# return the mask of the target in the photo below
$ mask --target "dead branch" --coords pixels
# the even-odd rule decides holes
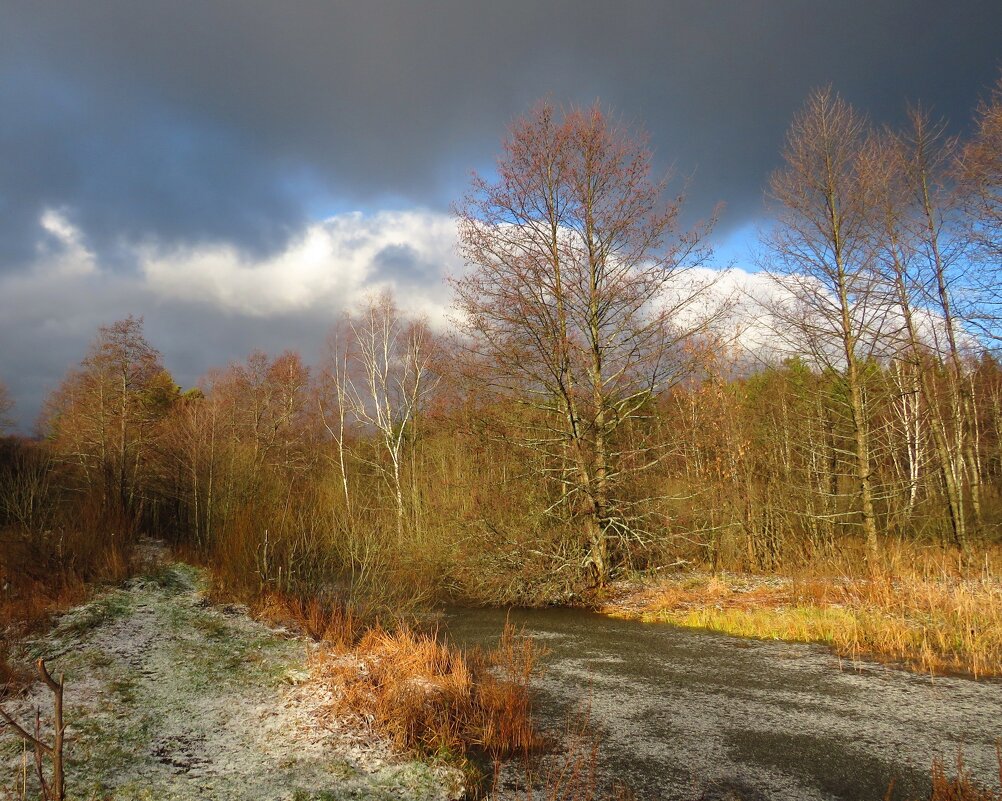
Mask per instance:
[[[35,722],[35,733],[31,734],[14,719],[4,708],[0,706],[0,715],[13,732],[34,749],[36,768],[43,797],[47,801],[64,801],[64,776],[63,753],[65,728],[63,710],[64,675],[60,673],[58,681],[52,677],[45,664],[43,659],[39,657],[36,667],[39,678],[53,694],[53,714],[54,738],[51,744],[42,740],[40,714],[36,709]],[[44,755],[48,755],[52,763],[51,786],[45,779],[43,765]]]

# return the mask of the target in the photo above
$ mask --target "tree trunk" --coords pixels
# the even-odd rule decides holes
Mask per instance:
[[[875,565],[879,553],[873,497],[868,431],[859,367],[854,356],[849,359],[849,368],[847,372],[850,393],[851,413],[854,430],[856,469],[856,475],[861,497],[860,509],[868,557],[871,566]]]

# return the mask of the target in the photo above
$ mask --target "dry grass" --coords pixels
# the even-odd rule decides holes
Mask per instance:
[[[397,747],[420,754],[465,762],[473,755],[496,759],[529,752],[541,744],[533,724],[529,683],[537,668],[540,648],[507,625],[495,649],[464,652],[434,636],[403,625],[392,631],[377,625],[363,633],[352,646],[341,633],[320,654],[313,663],[313,677],[333,690],[332,714],[352,714],[393,740]]]
[[[254,597],[233,594],[231,585],[214,583],[212,592],[215,600],[250,600],[250,612],[257,618],[296,632],[321,643],[311,658],[311,677],[331,691],[330,715],[350,715],[387,737],[401,750],[458,764],[474,778],[481,778],[475,763],[534,752],[543,743],[533,726],[530,688],[543,649],[507,624],[494,648],[464,651],[397,614],[390,625],[380,621],[373,610],[354,608],[335,598],[301,598],[273,590]]]
[[[636,798],[630,788],[617,783],[608,788],[604,787],[599,774],[600,740],[592,728],[590,706],[569,717],[560,744],[562,751],[559,757],[548,761],[544,769],[537,775],[527,763],[525,769],[524,789],[517,793],[516,801],[632,801]],[[494,797],[500,777],[496,773],[494,790],[488,795]]]
[[[507,624],[494,648],[465,651],[401,618],[386,626],[369,614],[334,600],[302,599],[272,591],[253,601],[251,611],[258,618],[310,637],[322,645],[312,658],[311,671],[314,679],[329,688],[335,701],[329,713],[354,716],[392,740],[398,748],[424,756],[430,756],[471,766],[470,758],[500,759],[533,751],[543,744],[533,725],[530,683],[538,671],[542,648]]]
[[[914,559],[910,564],[899,558],[872,574],[858,575],[821,569],[788,578],[727,574],[692,574],[675,576],[612,601],[603,608],[608,614],[714,630],[746,637],[825,643],[851,659],[866,656],[900,662],[922,671],[966,673],[977,677],[1002,675],[1002,582],[996,569],[998,555],[985,555],[979,569],[960,574],[955,561],[947,554],[940,559]]]
[[[99,583],[116,583],[128,576],[132,568],[133,528],[121,516],[105,513],[85,504],[76,514],[71,525],[61,525],[55,530],[31,531],[16,527],[0,528],[0,695],[8,684],[15,686],[23,681],[23,672],[7,660],[12,641],[28,632],[44,628],[55,614],[83,602],[88,597],[90,584]]]
[[[338,650],[352,649],[369,627],[366,615],[338,602],[322,600],[318,598],[303,599],[272,591],[256,599],[250,608],[254,617],[274,625],[282,626]]]
[[[944,762],[940,759],[935,760],[932,768],[930,801],[1002,801],[1002,740],[996,746],[999,774],[999,790],[985,786],[972,778],[964,762],[962,753],[957,754],[955,775],[951,777],[948,773]],[[892,784],[885,797],[885,801],[891,798],[893,790]]]

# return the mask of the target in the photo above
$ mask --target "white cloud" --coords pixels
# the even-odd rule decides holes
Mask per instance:
[[[39,225],[49,236],[39,241],[37,247],[36,269],[51,277],[67,277],[93,274],[97,272],[96,256],[84,246],[81,233],[62,212],[54,209],[46,209],[39,218]]]
[[[231,313],[260,317],[306,310],[329,309],[333,315],[339,309],[354,306],[369,292],[387,287],[396,291],[401,307],[438,318],[445,299],[441,277],[459,265],[454,253],[455,225],[448,215],[419,211],[383,212],[369,216],[356,213],[341,215],[313,224],[283,252],[269,258],[251,261],[230,246],[204,247],[181,252],[163,253],[149,247],[139,253],[139,266],[151,291],[162,297],[208,304]],[[387,253],[405,253],[415,269],[431,264],[438,275],[424,276],[425,284],[408,283],[406,274],[386,275],[380,260]]]
[[[63,212],[51,208],[38,218],[36,257],[27,268],[0,274],[0,377],[13,393],[20,430],[29,431],[44,395],[54,388],[67,369],[79,362],[99,327],[132,314],[145,317],[147,335],[179,382],[189,387],[205,369],[239,359],[256,347],[276,353],[288,348],[299,350],[309,361],[320,357],[329,328],[341,311],[359,305],[369,293],[392,288],[402,309],[427,316],[433,324],[445,325],[450,293],[442,277],[461,268],[455,249],[455,226],[450,216],[421,210],[339,215],[309,226],[286,250],[269,258],[253,259],[228,246],[199,247],[182,251],[160,249],[147,245],[121,249],[120,260],[138,265],[137,271],[115,270],[100,264],[82,233]]]
[[[139,268],[128,273],[103,267],[67,215],[50,209],[39,218],[37,255],[30,268],[0,275],[0,376],[15,394],[22,428],[27,430],[45,393],[54,387],[65,370],[80,360],[99,326],[133,314],[145,316],[149,340],[163,351],[166,364],[180,383],[190,386],[205,369],[239,359],[256,347],[277,353],[287,348],[299,349],[307,360],[319,359],[327,332],[341,311],[357,307],[369,294],[389,287],[403,310],[425,316],[435,325],[446,327],[451,292],[443,277],[464,270],[456,251],[456,228],[450,215],[420,210],[341,214],[311,225],[280,254],[256,259],[225,245],[166,251],[149,245],[124,250]],[[764,274],[735,268],[723,274],[708,269],[692,271],[695,282],[717,279],[700,305],[711,309],[729,298],[734,304],[720,327],[759,358],[780,357],[789,348],[762,306],[779,291]]]

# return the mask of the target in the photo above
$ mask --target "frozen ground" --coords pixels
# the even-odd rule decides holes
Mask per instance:
[[[26,645],[30,656],[44,655],[53,674],[66,673],[67,781],[69,799],[174,801],[255,800],[334,801],[338,799],[449,799],[461,795],[461,778],[457,771],[400,758],[386,744],[353,724],[320,716],[325,697],[310,681],[306,665],[311,644],[255,622],[239,607],[217,607],[205,600],[202,573],[186,564],[164,564],[62,616],[49,636]],[[23,747],[9,733],[0,731],[0,788],[12,788],[22,771]],[[45,718],[51,706],[47,691],[36,687],[5,706],[24,720],[32,720],[37,705]]]
[[[602,743],[597,766],[602,778],[629,785],[643,801],[868,801],[927,798],[932,760],[942,758],[952,774],[959,751],[975,780],[996,788],[999,780],[995,743],[1002,740],[1002,681],[921,675],[874,663],[839,660],[827,647],[739,638],[697,630],[611,618],[575,609],[511,610],[456,610],[446,617],[445,628],[463,645],[494,642],[507,620],[548,648],[545,673],[537,685],[537,710],[542,721],[559,729],[570,712],[586,708]],[[514,787],[521,778],[514,770],[504,778]]]

